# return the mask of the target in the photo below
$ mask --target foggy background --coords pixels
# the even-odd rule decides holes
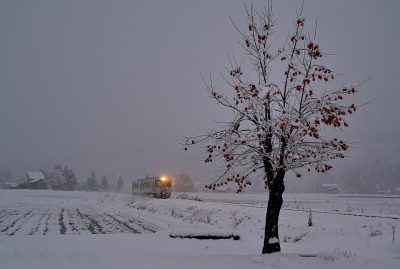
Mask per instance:
[[[228,19],[230,15],[240,29],[246,28],[243,1],[222,0],[186,1],[124,1],[84,0],[56,1],[1,0],[0,8],[0,170],[11,170],[14,179],[24,176],[26,172],[52,168],[57,164],[67,165],[74,169],[79,180],[85,180],[93,169],[98,176],[106,175],[111,181],[121,175],[127,180],[163,173],[173,176],[183,171],[190,175],[192,180],[201,185],[215,175],[212,168],[203,165],[201,148],[184,151],[180,144],[185,136],[201,134],[214,125],[211,120],[223,120],[230,116],[208,98],[200,74],[214,73],[218,87],[227,87],[217,76],[228,67],[228,53],[235,53],[240,59],[244,56],[239,44],[241,38]],[[398,107],[400,92],[399,81],[400,1],[327,1],[305,0],[305,10],[308,29],[312,30],[318,16],[318,41],[323,51],[335,54],[328,59],[328,64],[345,75],[337,80],[346,83],[359,82],[371,76],[370,80],[360,91],[356,103],[372,102],[358,110],[350,120],[350,128],[345,130],[344,137],[359,141],[351,151],[352,157],[335,162],[333,176],[361,178],[357,172],[379,167],[395,169],[400,166],[400,113]],[[273,1],[276,22],[275,45],[283,44],[301,1]],[[302,191],[314,188],[314,175],[304,174],[302,179],[287,190]],[[262,7],[267,1],[253,1],[256,7]]]

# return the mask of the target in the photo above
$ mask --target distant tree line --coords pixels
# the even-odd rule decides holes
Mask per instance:
[[[86,183],[81,184],[81,189],[91,191],[108,191],[113,190],[118,192],[122,192],[124,188],[124,181],[122,177],[123,176],[119,176],[115,185],[109,185],[108,181],[106,176],[103,176],[100,181],[100,183],[97,177],[92,169],[91,175],[87,178]]]
[[[90,176],[85,180],[87,181],[78,182],[74,172],[72,169],[66,166],[56,165],[51,171],[47,171],[43,169],[40,170],[44,175],[48,185],[51,189],[58,190],[74,190],[97,191],[113,191],[122,192],[124,187],[124,181],[122,176],[118,176],[116,184],[109,184],[108,180],[106,176],[102,176],[100,182],[96,175],[94,170],[92,170]]]
[[[196,190],[194,185],[188,174],[181,172],[173,181],[173,190],[176,192],[195,192]]]
[[[58,190],[65,190],[70,191],[74,190],[97,191],[113,191],[122,192],[124,189],[124,180],[122,176],[118,176],[115,184],[110,184],[106,176],[102,176],[100,181],[98,180],[94,170],[92,170],[91,174],[86,180],[82,181],[78,181],[78,180],[73,169],[67,166],[64,166],[60,164],[56,164],[51,170],[39,169],[40,172],[42,172],[45,178],[47,185],[49,189]],[[24,176],[18,180],[15,180],[10,170],[0,170],[0,189],[4,188],[8,188],[7,183],[14,183],[16,184],[19,180],[19,184],[27,180]]]
[[[316,191],[318,192],[322,190],[322,185],[325,183],[335,183],[342,189],[344,193],[398,193],[400,188],[400,164],[392,164],[382,161],[369,161],[365,162],[360,162],[349,168],[345,169],[340,173],[322,176],[317,180]]]

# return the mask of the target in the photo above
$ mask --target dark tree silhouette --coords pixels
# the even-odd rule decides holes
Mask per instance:
[[[90,177],[87,180],[87,186],[88,190],[93,191],[98,191],[99,187],[98,181],[96,176],[95,175],[94,171],[92,170]]]
[[[101,181],[100,186],[102,191],[107,191],[109,187],[108,184],[108,182],[106,176],[103,176]]]
[[[63,170],[63,174],[65,178],[66,182],[66,189],[69,190],[75,190],[77,186],[77,179],[73,170],[67,166],[65,166]]]
[[[124,187],[124,181],[122,177],[123,176],[119,176],[117,182],[117,192],[122,192]]]

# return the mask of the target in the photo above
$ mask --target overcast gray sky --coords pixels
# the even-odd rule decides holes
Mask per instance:
[[[126,178],[135,178],[160,173],[175,174],[185,170],[195,178],[210,177],[210,170],[204,170],[197,151],[184,152],[179,144],[185,135],[197,135],[213,125],[210,119],[220,119],[226,116],[207,96],[199,74],[211,72],[217,75],[226,69],[228,53],[242,54],[239,45],[240,37],[230,23],[229,16],[241,27],[245,27],[243,1],[222,0],[184,1],[64,0],[0,0],[0,169],[11,169],[15,175],[22,175],[26,170],[49,169],[58,163],[73,167],[80,178],[85,179],[93,168],[99,174],[113,178],[120,174]],[[307,19],[312,25],[318,16],[318,40],[324,50],[335,54],[328,63],[344,75],[341,80],[345,83],[361,81],[372,74],[372,78],[361,91],[358,102],[374,101],[360,110],[350,122],[352,128],[346,131],[346,137],[361,140],[353,151],[354,157],[345,161],[347,165],[369,159],[386,159],[392,162],[399,162],[400,112],[399,106],[400,92],[399,79],[400,1],[346,0],[329,1],[305,0]],[[276,43],[283,42],[301,1],[273,1],[276,22]],[[266,1],[253,1],[257,7],[262,6]]]

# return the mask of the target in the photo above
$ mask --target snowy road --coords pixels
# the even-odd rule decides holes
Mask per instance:
[[[34,192],[30,195],[19,196],[20,192],[16,191],[14,197],[8,197],[15,201],[2,202],[0,206],[0,235],[36,235],[59,234],[114,234],[129,233],[133,234],[152,233],[157,231],[157,227],[153,224],[144,222],[135,216],[128,213],[119,211],[119,208],[104,204],[105,199],[110,199],[111,195],[105,194],[103,198],[86,197],[78,196],[71,194],[66,196],[65,192],[60,193],[54,192],[49,195],[40,197]]]

